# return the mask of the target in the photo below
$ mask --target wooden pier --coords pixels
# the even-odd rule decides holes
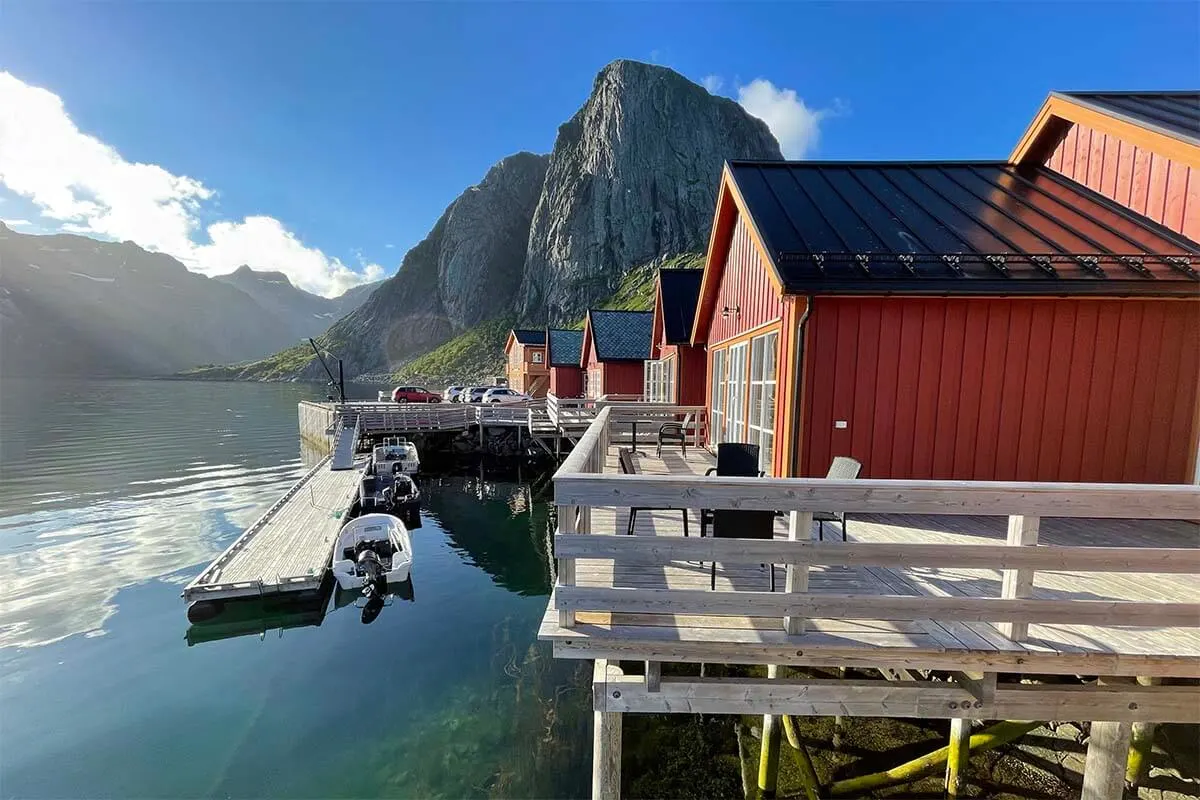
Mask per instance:
[[[183,590],[182,595],[187,603],[274,594],[314,591],[319,588],[329,565],[334,542],[350,507],[356,499],[366,461],[359,458],[351,469],[333,470],[327,457],[314,466]]]
[[[555,477],[557,582],[539,634],[561,658],[595,659],[595,797],[619,796],[619,726],[622,713],[693,713],[1092,721],[1094,747],[1125,742],[1117,755],[1089,753],[1084,800],[1120,798],[1104,787],[1122,786],[1130,723],[1200,722],[1200,688],[1175,680],[1200,678],[1200,603],[1195,589],[1200,567],[1199,487],[971,482],[720,478],[702,476],[714,459],[702,448],[636,455],[637,475],[618,474],[614,435],[631,409],[603,408]],[[699,537],[699,509],[774,510],[778,515],[774,541]],[[662,673],[664,663],[768,665],[768,678],[671,677]],[[849,512],[848,541],[842,543],[838,525],[825,524],[826,541],[815,541],[814,511]],[[787,674],[790,668],[851,667],[865,678],[817,679]],[[639,508],[633,536],[624,536],[630,507]],[[683,537],[683,513],[690,514],[692,537]],[[645,666],[622,674],[617,661]],[[713,561],[718,565],[715,591],[709,589]],[[777,591],[772,591],[769,570],[775,570]]]

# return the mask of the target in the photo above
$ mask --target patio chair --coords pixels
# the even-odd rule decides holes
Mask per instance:
[[[763,539],[770,540],[774,538],[775,513],[772,511],[719,509],[711,511],[712,535],[717,538]],[[770,576],[770,590],[774,593],[776,583],[775,578],[774,565],[764,565],[768,568]],[[711,566],[710,589],[715,590],[716,561]]]
[[[762,477],[765,473],[759,470],[759,446],[747,443],[719,443],[717,449],[717,465],[705,471],[706,476],[715,474],[720,477]],[[710,509],[701,509],[701,536],[705,535],[707,526],[712,523],[714,511]]]
[[[826,480],[852,480],[857,478],[862,467],[861,463],[852,457],[839,456],[834,459],[826,476]],[[814,512],[813,519],[819,523],[818,536],[819,540],[823,540],[823,528],[824,522],[836,522],[840,525],[843,542],[847,541],[846,521],[845,512]]]
[[[618,453],[618,458],[621,474],[633,475],[638,473],[632,457],[632,450],[628,448],[619,448]],[[653,509],[646,507],[630,507],[627,529],[627,535],[634,535],[636,516],[639,511],[648,511]],[[683,532],[685,537],[689,537],[689,522],[686,508],[681,510],[683,521]]]
[[[687,430],[693,418],[693,414],[689,413],[681,422],[665,422],[659,428],[657,439],[656,457],[661,458],[663,444],[676,444],[681,447],[682,455],[686,457],[687,443]]]

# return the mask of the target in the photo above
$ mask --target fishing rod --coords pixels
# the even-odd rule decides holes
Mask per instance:
[[[344,387],[343,361],[339,358],[337,361],[338,369],[338,377],[335,379],[332,372],[327,364],[313,338],[309,337],[308,341],[313,350],[329,378],[329,385],[338,387],[341,404],[346,402]]]

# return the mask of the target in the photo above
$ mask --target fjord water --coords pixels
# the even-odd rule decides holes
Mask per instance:
[[[535,635],[550,590],[543,476],[469,474],[425,479],[426,504],[414,540],[413,600],[395,599],[374,623],[363,626],[353,605],[301,618],[307,624],[280,632],[275,618],[248,635],[213,640],[212,629],[193,629],[191,647],[180,589],[305,471],[296,431],[296,401],[323,396],[323,388],[291,384],[25,380],[0,381],[0,796],[7,797],[562,797],[586,795],[590,748],[589,679],[581,662],[554,661]]]

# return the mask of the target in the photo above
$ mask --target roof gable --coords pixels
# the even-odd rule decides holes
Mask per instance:
[[[547,349],[547,362],[551,367],[573,366],[578,367],[581,363],[584,335],[583,330],[548,329],[546,333]]]
[[[1200,92],[1053,92],[1052,96],[1063,97],[1108,115],[1200,146]]]
[[[697,307],[704,271],[700,269],[665,269],[659,271],[655,305],[655,315],[661,315],[661,319],[656,319],[654,328],[657,334],[660,323],[666,344],[685,344],[689,342]]]
[[[1200,167],[1200,92],[1051,92],[1011,153],[1009,161],[1013,163],[1043,163],[1072,124],[1082,124],[1158,154],[1194,167]]]
[[[1200,261],[1200,246],[1039,165],[1012,165],[1002,162],[731,162],[727,167],[739,201],[778,271],[786,294],[857,293],[1119,294],[1132,293],[1196,295],[1200,287],[1200,277],[1192,266]],[[705,277],[705,293],[713,264],[711,254]]]
[[[602,361],[627,360],[645,360],[650,357],[653,316],[652,312],[601,310],[589,310],[585,330],[584,357],[590,345],[595,348],[597,360]]]
[[[546,333],[545,329],[512,329],[510,335],[518,342],[523,345],[544,345],[545,341]]]

